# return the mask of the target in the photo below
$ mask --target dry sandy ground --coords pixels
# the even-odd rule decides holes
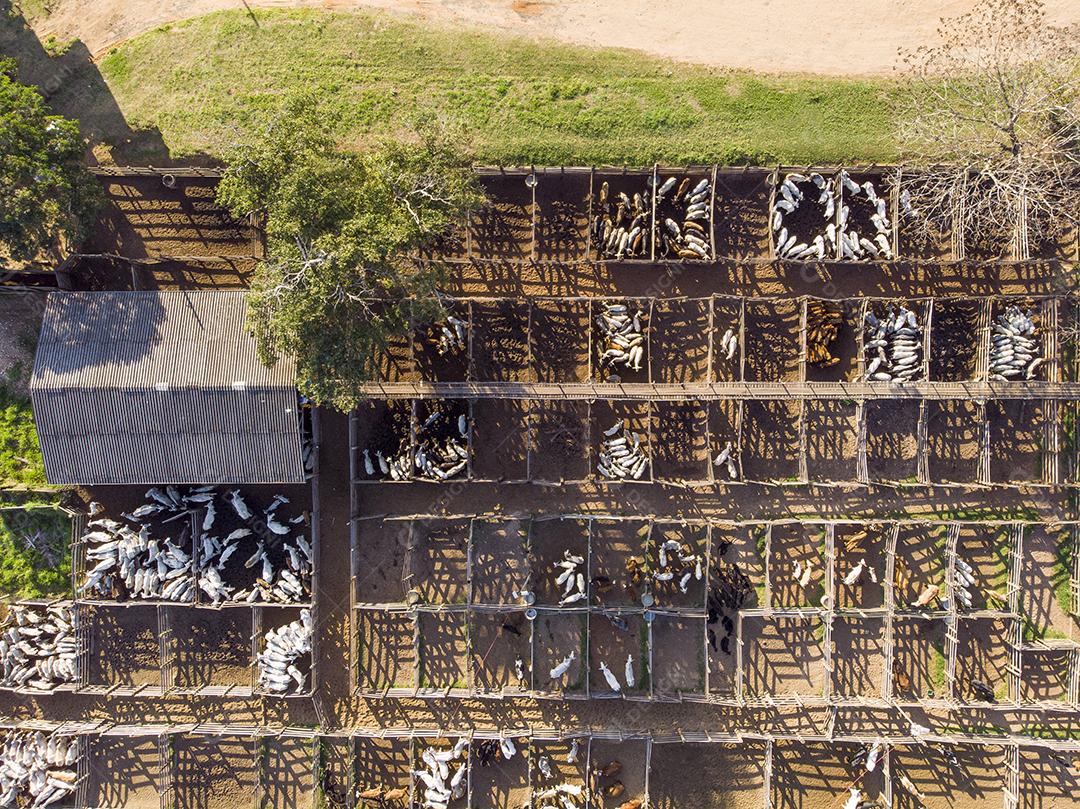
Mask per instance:
[[[899,47],[913,47],[933,41],[939,17],[965,13],[974,0],[704,0],[662,3],[655,0],[382,0],[247,0],[247,5],[261,7],[320,7],[340,10],[374,8],[416,15],[434,22],[460,24],[587,45],[636,48],[660,56],[707,65],[770,72],[802,72],[844,75],[886,74],[895,67]],[[160,24],[226,8],[243,8],[246,0],[53,0],[54,12],[38,33],[81,38],[93,54]],[[1080,23],[1080,4],[1073,0],[1045,0],[1049,16],[1056,23]]]

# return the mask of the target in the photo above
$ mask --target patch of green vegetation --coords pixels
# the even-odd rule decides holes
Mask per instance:
[[[383,15],[299,9],[255,11],[224,11],[159,28],[120,45],[101,62],[101,72],[128,122],[136,128],[158,127],[175,158],[195,154],[216,155],[242,131],[251,131],[287,90],[310,89],[318,93],[346,144],[359,144],[372,135],[396,134],[417,110],[439,111],[457,119],[474,135],[473,147],[479,161],[508,164],[569,164],[734,163],[891,161],[898,155],[889,109],[897,84],[884,80],[758,75],[686,65],[626,50],[583,48],[469,30],[427,26]]]
[[[70,553],[70,518],[56,503],[44,498],[26,499],[0,492],[0,598],[44,598],[67,595],[70,589],[71,562]]]
[[[1073,615],[1072,571],[1074,562],[1074,549],[1071,533],[1067,531],[1062,531],[1056,547],[1055,560],[1052,576],[1054,587],[1055,596],[1062,611],[1068,615]]]
[[[58,0],[14,0],[11,13],[24,17],[27,21],[38,21],[46,19],[53,12]]]
[[[16,487],[39,488],[47,486],[44,467],[33,419],[30,400],[12,393],[0,382],[0,487]]]
[[[934,695],[939,698],[945,696],[946,688],[947,663],[943,648],[936,644],[931,646],[930,676],[931,682],[934,688]]]
[[[57,58],[65,56],[77,40],[76,39],[64,40],[57,39],[54,35],[50,35],[43,41],[42,46],[45,51],[50,57]]]

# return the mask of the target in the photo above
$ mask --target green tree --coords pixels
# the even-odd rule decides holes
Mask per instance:
[[[445,269],[439,262],[416,260],[411,254],[461,220],[468,208],[482,201],[469,161],[455,130],[431,118],[421,122],[404,139],[381,142],[359,151],[341,149],[312,95],[300,95],[289,100],[256,137],[228,151],[226,171],[218,190],[218,199],[235,217],[258,216],[264,221],[268,253],[256,272],[249,309],[251,326],[264,362],[271,363],[284,354],[296,358],[299,391],[319,404],[347,411],[360,399],[359,385],[372,378],[379,353],[391,338],[407,333],[413,316],[430,319],[439,315],[438,288]]]
[[[96,208],[100,193],[99,186],[81,162],[84,149],[77,122],[50,113],[44,100],[35,89],[16,81],[16,65],[13,60],[0,58],[0,251],[20,264],[37,259],[56,260],[63,246],[79,242]]]

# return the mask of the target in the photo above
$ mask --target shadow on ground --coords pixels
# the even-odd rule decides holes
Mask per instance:
[[[56,113],[77,120],[88,143],[88,162],[92,165],[112,162],[121,165],[174,165],[169,150],[157,128],[136,129],[129,125],[87,48],[81,41],[46,46],[10,0],[0,0],[0,56],[14,58],[18,64],[18,80],[36,87]],[[186,156],[183,162],[187,165],[209,162],[208,158]]]

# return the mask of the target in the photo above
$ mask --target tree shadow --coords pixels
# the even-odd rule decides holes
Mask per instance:
[[[128,123],[87,47],[79,39],[50,49],[57,55],[52,55],[11,0],[0,0],[0,54],[14,58],[18,66],[18,81],[35,86],[56,113],[78,121],[83,135],[88,141],[87,161],[92,165],[111,160],[115,163],[166,166],[174,164],[160,131],[156,127],[133,128]],[[212,160],[206,155],[184,156],[183,165],[204,164]]]

